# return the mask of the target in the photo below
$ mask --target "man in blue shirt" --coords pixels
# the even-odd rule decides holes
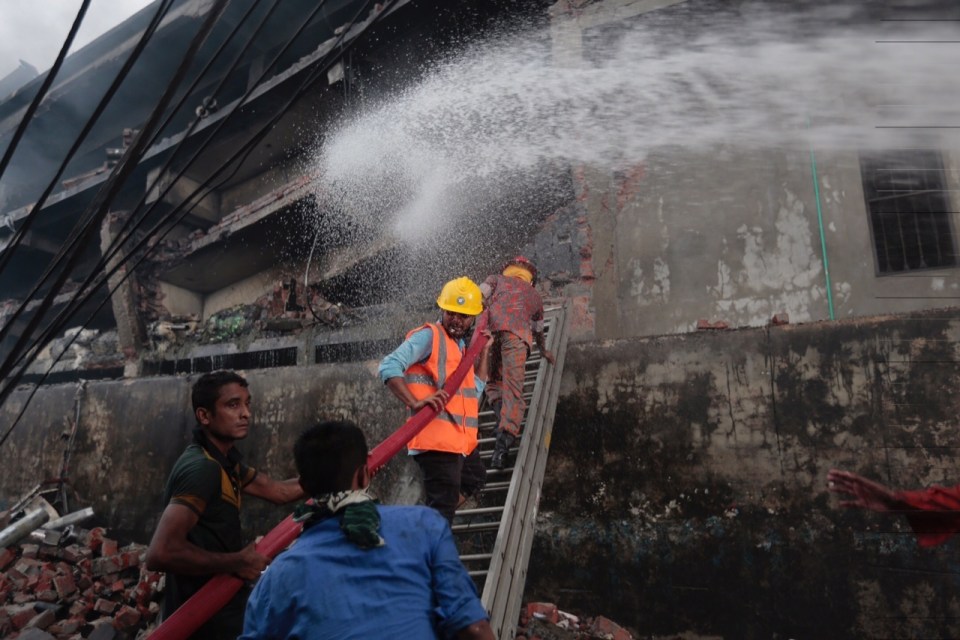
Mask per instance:
[[[350,422],[326,422],[306,430],[295,443],[294,455],[303,488],[315,501],[300,517],[305,529],[293,546],[278,556],[262,575],[248,601],[242,640],[340,640],[401,637],[413,639],[456,638],[460,640],[493,640],[493,633],[473,582],[459,559],[448,524],[435,510],[416,506],[378,506],[366,491],[370,478],[366,465],[367,447],[362,431]]]

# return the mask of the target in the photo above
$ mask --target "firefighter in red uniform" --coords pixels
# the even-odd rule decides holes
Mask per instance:
[[[526,361],[532,347],[535,343],[545,359],[552,364],[556,361],[554,355],[544,347],[544,310],[541,296],[535,288],[537,270],[534,264],[522,255],[505,263],[501,273],[489,276],[480,287],[485,299],[489,317],[489,329],[494,337],[492,380],[487,389],[487,397],[498,418],[495,446],[490,467],[497,469],[505,469],[509,449],[520,434],[526,403],[522,395]]]
[[[476,495],[485,485],[486,471],[479,457],[478,442],[479,398],[486,384],[489,343],[480,354],[475,370],[471,367],[457,391],[451,398],[442,390],[446,380],[457,368],[465,350],[465,338],[475,319],[482,311],[482,297],[479,287],[467,277],[462,277],[446,283],[436,301],[443,313],[439,323],[429,323],[408,333],[404,342],[381,362],[378,373],[388,389],[414,413],[428,404],[438,410],[438,414],[408,445],[409,453],[414,456],[423,474],[427,505],[436,509],[451,523],[455,510],[471,496]]]

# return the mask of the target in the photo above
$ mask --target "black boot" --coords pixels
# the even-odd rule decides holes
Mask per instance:
[[[516,436],[504,431],[498,431],[491,460],[491,469],[503,470],[506,466],[506,461],[509,449],[516,440]]]

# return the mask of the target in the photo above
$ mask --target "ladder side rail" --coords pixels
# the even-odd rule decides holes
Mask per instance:
[[[536,386],[527,414],[522,449],[519,453],[507,502],[509,515],[505,512],[503,526],[497,536],[488,579],[484,586],[484,603],[488,606],[496,635],[502,638],[513,637],[507,631],[517,625],[514,619],[519,611],[529,556],[549,442],[549,431],[553,420],[545,421],[544,417],[553,415],[556,393],[550,390],[558,389],[562,368],[563,337],[565,333],[565,309],[561,308],[551,313],[551,327],[546,346],[558,355],[557,365],[540,367]]]
[[[528,422],[533,406],[528,409],[520,445],[504,504],[504,511],[502,515],[500,525],[493,547],[492,558],[484,585],[481,601],[491,615],[491,624],[496,632],[494,613],[496,601],[501,591],[500,584],[505,570],[509,570],[509,566],[504,564],[506,537],[511,529],[516,510],[517,495],[521,484],[520,480],[527,466],[525,462],[532,453],[531,444],[536,439],[528,428]],[[536,391],[545,376],[545,368],[541,362],[537,375],[537,381],[535,385],[534,402],[538,397]]]
[[[557,363],[552,369],[552,375],[545,390],[546,394],[546,401],[537,417],[540,435],[535,469],[531,476],[524,521],[525,525],[519,533],[519,539],[515,540],[516,551],[515,570],[512,574],[512,583],[504,600],[505,604],[502,617],[504,623],[499,637],[512,639],[516,633],[517,621],[522,604],[533,541],[535,535],[537,518],[551,440],[557,400],[558,399],[568,338],[568,316],[564,313],[558,327],[558,343],[556,350]]]

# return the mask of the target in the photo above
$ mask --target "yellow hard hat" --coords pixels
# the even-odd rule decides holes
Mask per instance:
[[[479,315],[482,311],[482,295],[478,285],[465,276],[446,282],[437,299],[438,306],[442,309],[451,312],[474,316]]]

